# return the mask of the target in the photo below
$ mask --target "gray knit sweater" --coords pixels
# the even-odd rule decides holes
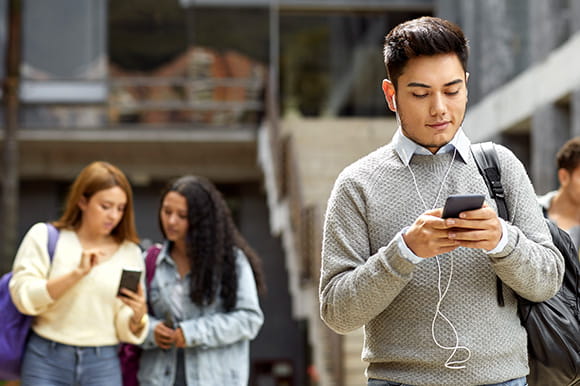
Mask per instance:
[[[320,285],[321,316],[327,325],[338,333],[347,333],[364,325],[365,336],[362,358],[369,363],[366,376],[416,385],[471,385],[497,383],[524,376],[528,373],[526,342],[526,333],[519,321],[512,289],[527,299],[541,302],[556,293],[561,283],[564,267],[562,256],[553,245],[530,181],[523,166],[506,147],[497,146],[510,216],[508,225],[508,244],[501,253],[490,255],[479,249],[459,248],[452,252],[439,256],[444,288],[452,266],[453,274],[450,287],[440,309],[453,324],[459,336],[459,344],[470,349],[471,357],[463,369],[448,369],[443,365],[452,353],[437,346],[432,337],[431,329],[438,299],[438,268],[436,258],[431,258],[415,265],[402,257],[397,235],[405,226],[410,226],[425,209],[415,187],[411,173],[400,160],[392,146],[388,144],[347,167],[337,179],[329,201],[325,220]],[[487,204],[496,208],[471,156],[465,162],[458,157],[454,161],[435,207],[442,207],[448,194],[473,193],[485,194]],[[425,203],[432,205],[452,159],[451,153],[430,156],[414,155],[410,163]],[[435,322],[436,339],[443,345],[455,346],[453,330],[440,317]],[[496,294],[496,274],[504,281],[505,308],[498,306]],[[460,350],[453,359],[465,359],[465,350]]]

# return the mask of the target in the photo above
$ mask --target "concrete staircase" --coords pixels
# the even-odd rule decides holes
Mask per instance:
[[[389,142],[396,129],[395,119],[325,118],[307,119],[296,117],[289,117],[280,122],[278,135],[285,140],[285,162],[292,164],[293,173],[299,181],[300,205],[304,207],[315,208],[314,212],[319,217],[316,223],[322,224],[327,201],[337,176],[345,167],[366,154]],[[342,337],[340,341],[341,362],[337,374],[336,363],[331,363],[330,357],[334,348],[328,337],[331,332],[320,322],[317,292],[319,272],[312,272],[311,277],[306,286],[300,275],[302,271],[299,263],[300,253],[295,247],[291,216],[292,203],[288,203],[288,199],[280,196],[273,181],[272,160],[275,156],[271,154],[267,156],[267,135],[263,129],[260,140],[260,159],[265,176],[270,205],[274,233],[280,233],[285,245],[291,293],[295,299],[294,310],[296,317],[306,318],[309,322],[309,340],[313,350],[314,363],[320,374],[319,386],[357,386],[366,384],[364,373],[366,365],[361,359],[361,352],[363,341],[363,332],[362,328]],[[315,232],[318,238],[315,242],[320,246],[322,230]],[[320,256],[316,256],[317,261],[312,266],[319,266]]]
[[[396,129],[396,121],[392,119],[367,119],[355,118],[325,119],[321,118],[311,119],[290,118],[282,121],[282,133],[289,136],[294,143],[303,190],[303,196],[306,204],[319,205],[323,214],[334,182],[339,173],[348,165],[368,153],[389,142]]]

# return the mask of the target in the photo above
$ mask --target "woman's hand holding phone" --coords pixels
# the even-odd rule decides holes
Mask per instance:
[[[158,346],[163,349],[169,349],[173,346],[175,338],[174,337],[174,330],[168,327],[163,323],[158,323],[154,329],[154,338],[157,345]]]
[[[129,321],[129,327],[133,333],[137,333],[143,326],[142,322],[143,318],[147,312],[147,307],[145,298],[144,294],[143,285],[139,282],[136,293],[126,288],[120,288],[121,295],[117,295],[119,299],[133,310],[133,315]]]
[[[173,329],[167,326],[163,323],[158,323],[154,329],[154,338],[156,343],[160,348],[165,349],[169,349],[173,346],[180,348],[184,348],[186,345],[185,339],[181,328]]]

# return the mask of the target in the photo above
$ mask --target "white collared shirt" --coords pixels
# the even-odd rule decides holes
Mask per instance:
[[[433,153],[424,147],[418,144],[404,135],[401,128],[399,127],[392,139],[394,149],[405,166],[408,166],[414,154],[425,155],[433,155]],[[435,154],[440,154],[449,153],[457,149],[457,153],[460,157],[462,162],[466,162],[470,151],[471,142],[464,132],[461,126],[451,141],[439,148]],[[399,248],[402,252],[402,256],[411,262],[417,264],[426,260],[414,254],[406,244],[402,236],[406,233],[409,227],[406,227],[397,235]],[[507,244],[507,227],[505,221],[501,218],[499,218],[502,228],[502,236],[496,247],[490,251],[486,251],[487,254],[492,254],[500,252],[504,249]]]

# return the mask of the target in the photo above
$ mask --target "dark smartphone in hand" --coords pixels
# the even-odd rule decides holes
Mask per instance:
[[[163,323],[166,327],[173,329],[175,328],[175,325],[173,317],[171,313],[166,311],[165,316]]]
[[[452,195],[448,196],[443,210],[442,218],[457,218],[461,212],[478,209],[482,207],[484,200],[484,195],[478,194],[465,194],[461,195]]]
[[[137,292],[138,286],[140,279],[142,271],[141,270],[127,269],[123,269],[117,295],[120,296],[127,296],[121,293],[121,288],[126,288],[134,292]]]

